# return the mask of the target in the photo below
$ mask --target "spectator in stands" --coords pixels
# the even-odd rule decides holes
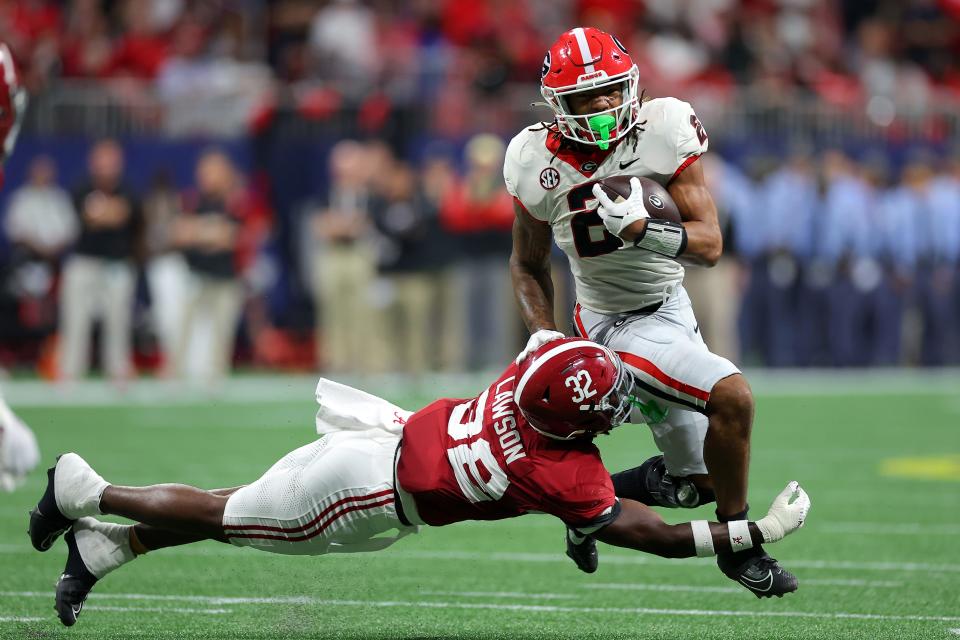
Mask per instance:
[[[25,258],[30,261],[39,260],[55,266],[62,253],[74,240],[78,231],[77,217],[70,196],[56,184],[56,167],[51,157],[42,155],[33,159],[30,165],[28,183],[11,194],[4,222],[4,230],[15,251],[25,254]]]
[[[516,309],[508,269],[511,241],[510,234],[514,218],[512,202],[502,183],[502,172],[505,144],[499,137],[489,134],[479,134],[469,140],[464,150],[466,171],[461,181],[449,191],[441,207],[441,221],[446,231],[457,236],[463,257],[460,264],[463,280],[460,289],[465,298],[460,304],[470,306],[466,326],[471,351],[468,363],[469,367],[494,367],[518,349],[522,328]]]
[[[89,155],[87,180],[75,191],[74,202],[79,218],[80,235],[72,255],[65,263],[60,303],[60,345],[59,372],[63,379],[72,380],[85,375],[89,366],[89,349],[94,320],[102,319],[101,350],[101,363],[109,377],[116,381],[126,380],[132,375],[131,354],[131,320],[135,278],[134,263],[142,249],[142,218],[138,201],[123,182],[124,154],[120,146],[114,140],[102,140],[94,144]]]
[[[390,305],[386,308],[385,326],[389,327],[391,338],[385,345],[391,353],[390,370],[420,374],[433,365],[431,361],[439,335],[436,319],[443,277],[440,268],[444,260],[445,245],[436,210],[426,203],[412,167],[400,161],[393,161],[371,203],[371,213],[380,236],[379,267],[390,286]]]
[[[913,221],[920,235],[918,243],[917,294],[923,321],[920,363],[926,366],[940,366],[946,364],[957,329],[957,319],[954,315],[954,303],[953,296],[955,283],[957,246],[955,237],[951,232],[951,207],[939,212],[933,206],[942,196],[936,192],[943,186],[933,182],[934,175],[931,158],[925,153],[919,153],[911,157],[903,173],[903,182],[918,201]],[[937,199],[930,199],[932,188]]]
[[[315,303],[317,307],[317,334],[318,360],[326,371],[335,372],[378,371],[384,369],[386,364],[382,349],[378,349],[381,331],[378,308],[374,303],[376,271],[376,257],[371,241],[372,226],[370,216],[370,175],[378,169],[372,165],[366,148],[358,142],[347,140],[338,143],[331,151],[329,160],[331,183],[326,206],[313,214],[313,233],[318,244],[315,255],[314,269]]]
[[[444,371],[463,371],[466,365],[466,336],[467,310],[463,302],[459,282],[457,265],[462,259],[462,253],[454,238],[445,231],[441,223],[434,257],[438,263],[433,277],[439,279],[439,295],[436,319],[437,329],[435,344],[438,349],[439,368]],[[421,191],[421,205],[429,218],[440,222],[441,208],[451,190],[456,186],[457,176],[451,155],[443,149],[431,149],[421,169],[420,183]]]
[[[174,243],[174,225],[181,211],[181,200],[167,172],[161,171],[154,175],[149,188],[143,199],[147,260],[145,272],[149,289],[151,317],[154,330],[167,373],[173,374],[171,362],[175,352],[177,336],[180,330],[185,303],[188,274],[183,255]]]
[[[947,344],[945,345],[946,361],[950,364],[960,364],[960,303],[960,155],[955,151],[953,156],[942,163],[941,169],[931,182],[927,194],[927,203],[934,219],[933,227],[936,231],[936,253],[944,274],[950,274],[949,278],[952,282],[952,291],[946,296],[953,303],[948,312],[951,320],[948,326]],[[944,280],[948,279],[948,275],[943,275]]]
[[[375,13],[363,3],[356,0],[335,0],[319,10],[314,17],[310,26],[309,43],[321,78],[331,83],[353,100],[358,101],[373,88],[385,52],[378,50],[377,26]]]
[[[745,362],[765,361],[766,298],[765,275],[766,266],[764,229],[766,216],[773,214],[765,211],[759,196],[761,184],[770,170],[771,161],[760,157],[747,157],[741,180],[737,181],[738,173],[734,172],[724,189],[724,196],[713,194],[728,203],[733,221],[732,240],[737,249],[743,276],[740,288],[740,305],[738,321],[738,332],[741,356]]]
[[[239,176],[232,162],[224,153],[215,150],[204,153],[198,161],[196,169],[196,192],[187,196],[183,214],[178,216],[173,226],[173,243],[182,250],[189,268],[185,305],[171,365],[173,374],[186,377],[190,374],[190,359],[193,353],[198,353],[199,373],[210,383],[215,383],[228,373],[232,362],[236,332],[243,300],[243,286],[237,267],[237,250],[243,218],[249,203]],[[200,327],[206,327],[207,333],[200,333]]]
[[[909,302],[908,291],[914,281],[919,237],[917,222],[922,215],[923,204],[923,194],[916,191],[908,184],[896,182],[885,160],[875,159],[868,166],[868,174],[875,190],[874,222],[877,226],[879,247],[878,252],[883,271],[883,278],[872,300],[872,351],[870,365],[893,366],[900,364],[904,354],[902,342],[904,313]]]
[[[153,17],[154,3],[149,0],[128,0],[122,5],[123,33],[117,41],[105,72],[111,75],[151,79],[157,76],[167,57],[169,38],[158,29]]]
[[[797,336],[800,331],[799,316],[799,290],[802,263],[808,258],[812,250],[813,233],[819,200],[811,160],[805,149],[796,149],[785,164],[768,177],[759,195],[764,218],[761,233],[764,239],[765,264],[764,268],[766,299],[765,311],[766,363],[771,366],[796,366],[802,361]]]
[[[14,191],[11,195],[3,224],[10,250],[0,266],[0,334],[9,342],[22,342],[27,335],[46,336],[56,328],[56,285],[63,253],[76,237],[78,226],[73,204],[68,194],[56,184],[56,168],[51,158],[39,155],[31,162],[27,184]]]
[[[66,27],[61,46],[61,59],[64,76],[78,76],[97,77],[105,73],[109,67],[113,52],[113,44],[110,38],[108,21],[97,0],[75,0],[69,7],[66,22]]]
[[[840,367],[865,366],[869,358],[869,342],[865,329],[868,325],[870,315],[869,296],[881,283],[882,275],[877,258],[878,226],[872,218],[874,200],[872,187],[865,181],[862,167],[838,150],[824,154],[823,163],[827,184],[823,207],[820,241],[833,272],[828,296],[830,327],[828,338],[833,364]]]

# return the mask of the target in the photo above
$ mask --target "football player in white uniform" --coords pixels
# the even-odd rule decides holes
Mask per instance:
[[[556,331],[550,270],[551,236],[567,255],[575,278],[577,298],[574,321],[577,332],[616,351],[636,376],[639,409],[663,455],[613,476],[617,495],[656,505],[692,507],[715,500],[720,521],[747,518],[747,479],[754,404],[750,386],[733,363],[710,352],[702,340],[689,298],[682,286],[684,269],[678,260],[707,267],[716,263],[723,249],[716,208],[696,160],[708,149],[708,137],[690,104],[671,97],[643,101],[637,68],[619,39],[595,28],[576,28],[561,35],[548,52],[543,63],[541,93],[555,115],[554,121],[524,129],[511,141],[505,159],[504,178],[515,205],[511,275],[521,314],[531,333],[528,350],[563,335]],[[761,598],[796,590],[798,580],[758,547],[745,551],[718,555],[719,569]],[[647,176],[665,187],[676,203],[683,220],[680,224],[647,217],[639,181],[635,181],[629,198],[613,203],[596,183],[615,175]],[[597,569],[594,541],[568,534],[568,553],[585,572]]]

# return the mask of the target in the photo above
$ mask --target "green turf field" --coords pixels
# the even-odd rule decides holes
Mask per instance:
[[[807,527],[769,550],[800,577],[800,591],[780,600],[759,600],[722,576],[709,560],[670,561],[601,546],[601,570],[587,577],[563,556],[561,524],[545,516],[426,529],[381,553],[294,559],[210,543],[150,554],[110,575],[95,589],[76,628],[62,629],[53,611],[53,585],[63,565],[65,547],[61,541],[47,554],[34,553],[26,536],[27,512],[42,490],[45,475],[36,472],[25,487],[13,495],[0,494],[0,637],[163,638],[667,638],[952,638],[960,632],[960,386],[909,394],[896,384],[865,384],[860,395],[808,381],[804,393],[760,393],[751,478],[752,515],[757,518],[789,479],[800,479],[814,501]],[[249,482],[285,452],[312,438],[312,388],[304,386],[303,401],[233,403],[226,397],[206,404],[85,406],[18,406],[16,394],[6,389],[9,402],[36,431],[47,463],[59,452],[76,449],[111,482],[141,484],[172,480],[210,487]],[[600,442],[610,469],[635,465],[652,453],[652,441],[644,427],[627,427]],[[414,408],[421,399],[395,394],[390,399]],[[683,518],[710,518],[711,509],[682,514]]]

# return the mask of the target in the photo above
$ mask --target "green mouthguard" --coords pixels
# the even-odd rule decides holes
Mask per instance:
[[[609,146],[610,131],[616,126],[616,118],[608,114],[602,114],[590,117],[587,121],[589,126],[592,130],[600,135],[601,140],[596,143],[601,150],[607,150]]]

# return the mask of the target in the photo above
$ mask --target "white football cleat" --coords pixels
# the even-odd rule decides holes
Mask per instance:
[[[764,542],[776,542],[803,526],[811,506],[810,498],[797,481],[791,481],[786,487],[774,500],[766,516],[756,522],[764,538]]]
[[[85,460],[75,453],[65,453],[58,459],[54,473],[54,494],[57,507],[62,515],[73,521],[85,516],[101,515],[99,504],[102,493],[109,484],[89,466]]]

